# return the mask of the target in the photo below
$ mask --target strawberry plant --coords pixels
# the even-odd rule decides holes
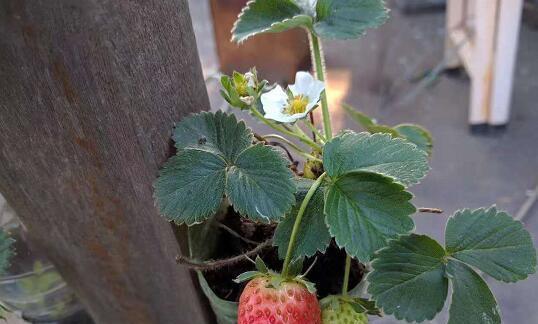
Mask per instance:
[[[201,271],[198,275],[201,285],[222,323],[367,323],[369,316],[390,316],[409,322],[420,322],[433,319],[445,305],[450,289],[449,324],[501,323],[501,317],[496,300],[482,277],[482,273],[503,282],[516,282],[535,272],[536,254],[531,237],[520,222],[495,207],[458,210],[447,222],[444,247],[429,236],[414,233],[413,215],[420,211],[411,203],[410,187],[420,182],[428,172],[433,143],[428,131],[415,124],[384,125],[349,106],[342,107],[366,132],[343,131],[335,135],[332,128],[325,84],[325,72],[322,43],[326,39],[355,39],[386,21],[388,12],[382,0],[253,0],[243,9],[232,31],[232,40],[241,43],[261,33],[277,33],[293,28],[302,28],[309,36],[314,72],[297,72],[295,83],[285,87],[262,80],[256,70],[221,77],[222,95],[231,107],[248,112],[256,119],[274,130],[275,134],[256,134],[233,114],[220,111],[213,113],[204,112],[187,117],[176,125],[172,135],[178,152],[165,163],[154,185],[156,203],[162,215],[171,221],[191,227],[189,240],[195,259],[182,258],[178,260],[198,270],[224,272],[226,268],[272,244],[281,262],[271,262],[272,270],[258,257],[255,262],[258,271],[248,271],[238,276],[237,285],[246,282],[238,303],[217,298]],[[251,233],[262,232],[271,237],[248,253],[225,260],[210,261],[208,251],[219,246],[209,229],[219,226],[248,244],[258,244],[219,222],[223,212],[234,216],[242,231]],[[342,278],[329,278],[342,283],[340,292],[327,295],[319,301],[315,288],[321,284],[303,271],[303,262],[313,264],[315,256],[322,261],[334,247],[346,253],[344,262],[330,267],[342,267]],[[350,285],[353,269],[360,262],[369,271],[360,284],[368,287],[361,297]],[[321,130],[312,120],[313,109],[322,109]],[[302,158],[301,171],[293,157]]]

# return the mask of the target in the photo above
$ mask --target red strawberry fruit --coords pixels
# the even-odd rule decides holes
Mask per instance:
[[[240,297],[238,313],[238,324],[321,324],[321,310],[315,293],[311,293],[302,283],[292,280],[288,281],[276,280],[274,276],[270,274],[255,276],[246,286]]]

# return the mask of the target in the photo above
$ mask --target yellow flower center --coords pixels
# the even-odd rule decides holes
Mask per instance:
[[[288,101],[288,105],[285,109],[286,112],[291,115],[300,113],[304,113],[309,102],[308,97],[306,97],[302,95],[299,95],[294,97]]]

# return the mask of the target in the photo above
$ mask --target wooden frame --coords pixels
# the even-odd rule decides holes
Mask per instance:
[[[447,67],[452,68],[463,66],[467,71],[471,79],[471,94],[469,116],[470,125],[488,124],[493,125],[504,125],[509,121],[510,104],[521,16],[523,5],[523,0],[449,0],[447,6],[445,60]]]

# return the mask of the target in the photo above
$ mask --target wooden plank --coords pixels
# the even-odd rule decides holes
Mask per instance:
[[[464,21],[463,12],[464,0],[448,0],[446,7],[446,23],[445,50],[444,55],[445,63],[447,68],[456,68],[461,66],[463,62],[460,59],[457,52],[457,45],[459,42],[452,37],[453,33],[457,30],[462,28],[462,22]]]
[[[473,46],[471,37],[465,28],[457,28],[452,31],[449,36],[451,42],[455,45],[451,48],[451,52],[446,55],[451,55],[456,57],[458,61],[457,66],[449,65],[447,67],[457,67],[462,64],[468,72],[473,68],[471,67],[473,55]],[[453,57],[449,57],[447,61],[450,65],[450,59],[454,59]]]
[[[188,113],[209,107],[186,0],[117,1],[113,0],[66,0],[42,1],[0,0],[0,189],[23,221],[33,242],[44,250],[65,278],[75,289],[97,323],[113,324],[128,323],[208,323],[189,272],[175,264],[174,258],[180,252],[170,225],[158,215],[153,203],[151,185],[159,167],[170,153],[170,137],[173,123]]]
[[[483,124],[488,122],[489,110],[491,103],[492,83],[494,59],[496,24],[496,19],[498,7],[497,1],[487,0],[473,0],[475,16],[474,25],[473,54],[470,73],[472,81],[471,88],[471,102],[469,114],[469,120],[470,124]]]
[[[494,76],[493,78],[491,106],[489,117],[489,123],[492,125],[505,125],[509,120],[511,96],[513,88],[514,71],[515,67],[520,25],[523,8],[523,0],[499,0],[500,4],[498,13],[495,57],[494,58]]]

